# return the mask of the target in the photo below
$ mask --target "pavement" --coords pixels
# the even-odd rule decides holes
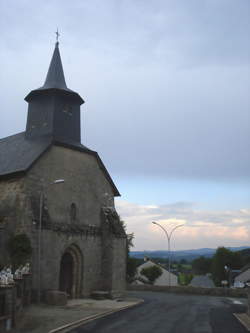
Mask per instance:
[[[84,332],[100,333],[125,332],[135,333],[146,332],[164,333],[168,332],[189,333],[220,333],[224,332],[231,333],[241,333],[250,331],[250,317],[246,315],[246,300],[220,297],[212,297],[192,295],[179,295],[164,293],[142,292],[129,292],[122,298],[114,300],[107,299],[103,300],[85,299],[79,299],[69,300],[67,306],[32,305],[26,308],[17,328],[12,333],[64,333],[69,332],[73,333]],[[132,309],[128,309],[143,302],[145,305]],[[121,311],[127,309],[129,311]]]
[[[238,320],[246,329],[247,330],[250,332],[250,316],[245,313],[234,313],[234,315]]]
[[[241,313],[233,313],[233,314],[238,321],[246,328],[246,330],[250,332],[250,315],[249,315],[245,312]],[[239,305],[241,302],[236,299],[229,298],[230,301],[235,305]]]
[[[141,299],[130,297],[126,297],[114,300],[106,299],[102,300],[86,299],[79,299],[69,300],[66,306],[52,306],[44,304],[36,305],[31,305],[25,309],[17,328],[12,333],[57,333],[55,332],[65,333],[72,329],[92,320],[103,317],[139,304],[144,301]]]

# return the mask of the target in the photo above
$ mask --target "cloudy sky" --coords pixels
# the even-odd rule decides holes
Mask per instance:
[[[25,0],[1,0],[0,5],[0,29],[1,33],[0,54],[1,65],[0,138],[23,131],[26,123],[27,105],[23,99],[31,90],[43,85],[54,47],[56,27],[60,33],[60,49],[68,87],[78,92],[87,101],[82,108],[82,143],[99,153],[122,195],[116,202],[117,210],[127,224],[128,232],[135,232],[135,250],[166,249],[166,241],[163,232],[150,222],[157,221],[170,230],[174,225],[185,224],[174,233],[173,249],[186,249],[204,247],[250,245],[250,156],[249,152],[250,134],[249,98],[250,84],[250,0],[86,0],[62,1],[56,0],[33,1]]]

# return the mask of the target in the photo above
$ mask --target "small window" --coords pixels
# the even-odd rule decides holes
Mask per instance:
[[[71,221],[76,221],[76,207],[75,203],[72,203],[71,206],[70,211],[70,215]]]

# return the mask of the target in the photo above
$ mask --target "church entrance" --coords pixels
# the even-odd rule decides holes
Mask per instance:
[[[73,276],[73,259],[70,253],[65,253],[62,257],[61,261],[60,272],[60,290],[65,292],[70,296],[72,296]]]
[[[74,244],[67,248],[62,256],[60,264],[60,276],[59,287],[60,291],[66,292],[70,298],[77,298],[81,296],[82,278],[82,255],[80,249]]]

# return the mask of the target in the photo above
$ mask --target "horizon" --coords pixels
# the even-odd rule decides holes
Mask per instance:
[[[194,248],[190,249],[176,250],[171,250],[171,252],[177,252],[188,251],[205,250],[215,250],[219,247],[215,248],[210,248],[204,247],[206,248]],[[136,250],[130,250],[130,252],[168,252],[168,249],[164,250],[160,249],[162,250],[144,250],[140,251]],[[232,248],[233,249],[238,248],[247,249],[249,248],[250,250],[250,246],[246,246],[242,245],[244,246],[229,247],[231,246],[218,246],[220,247],[224,247],[228,249]]]

